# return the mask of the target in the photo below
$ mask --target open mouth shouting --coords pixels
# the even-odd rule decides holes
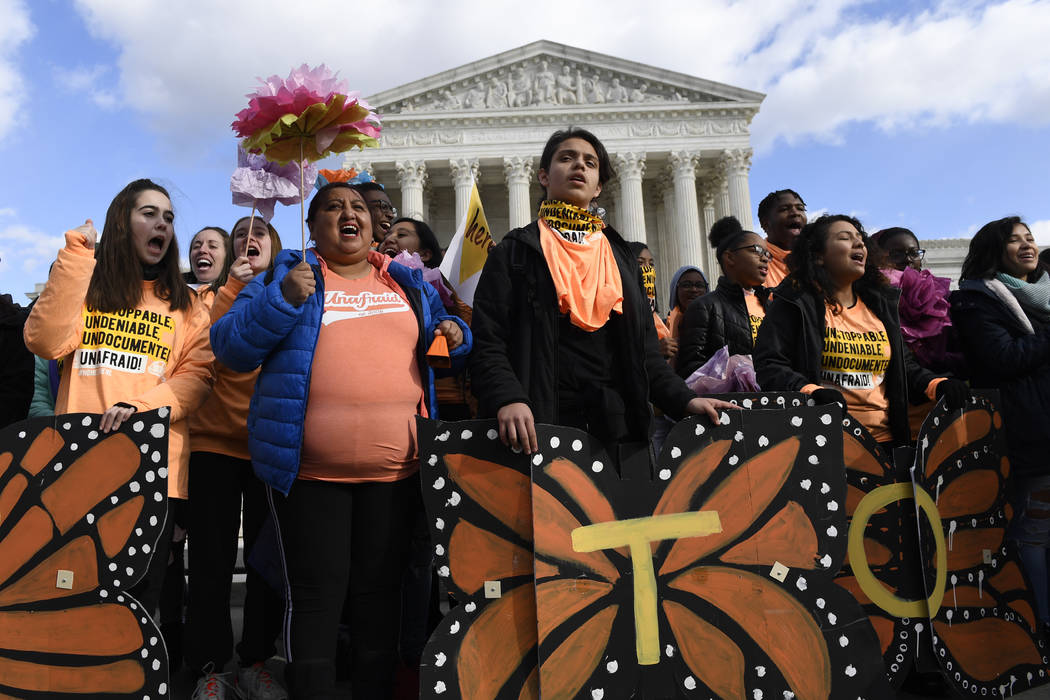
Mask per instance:
[[[862,268],[865,266],[866,260],[866,250],[862,249],[861,250],[857,250],[851,253],[850,259],[853,264]]]
[[[340,238],[344,240],[356,240],[359,236],[359,229],[353,222],[341,225],[339,229]]]
[[[156,264],[163,258],[167,250],[169,244],[170,238],[163,234],[155,234],[146,239],[144,251],[145,262]]]
[[[396,257],[401,252],[399,246],[395,241],[391,240],[392,241],[386,241],[378,247],[380,253],[389,257]]]
[[[197,274],[206,273],[213,269],[214,263],[210,256],[210,253],[202,252],[195,256],[193,260],[193,266]]]

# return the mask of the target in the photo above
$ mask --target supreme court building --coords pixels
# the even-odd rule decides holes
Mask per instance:
[[[717,264],[705,236],[714,220],[732,213],[747,229],[754,229],[748,179],[751,158],[750,123],[760,107],[763,94],[548,41],[540,41],[367,97],[384,121],[380,149],[349,153],[344,166],[369,171],[387,190],[402,214],[426,220],[447,245],[466,209],[472,182],[475,178],[494,238],[535,218],[542,191],[535,177],[540,153],[551,132],[573,125],[595,132],[609,150],[616,176],[598,199],[607,219],[627,240],[646,241],[656,258],[661,307],[665,304],[666,287],[674,271],[683,264],[699,265],[709,276],[717,277]]]

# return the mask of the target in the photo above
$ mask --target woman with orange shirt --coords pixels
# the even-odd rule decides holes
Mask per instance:
[[[964,381],[936,376],[919,365],[902,341],[897,308],[898,291],[887,283],[866,246],[867,238],[859,221],[847,215],[825,215],[803,227],[787,260],[791,273],[774,291],[758,334],[753,355],[759,385],[766,391],[800,391],[810,394],[818,404],[838,403],[868,429],[875,440],[887,446],[906,445],[911,440],[906,405],[944,396],[949,406],[961,406],[970,393]]]
[[[372,250],[372,221],[366,201],[347,183],[331,183],[319,189],[309,204],[307,221],[315,248],[280,253],[272,275],[257,276],[211,329],[217,358],[236,372],[261,368],[249,411],[249,444],[254,470],[265,483],[282,545],[289,600],[285,631],[290,689],[294,698],[328,697],[334,694],[337,627],[350,583],[352,690],[354,699],[389,698],[397,653],[402,578],[414,518],[420,502],[415,416],[436,414],[432,376],[425,354],[435,334],[445,335],[454,362],[471,350],[471,332],[464,322],[447,315],[436,293],[417,270],[409,269]],[[384,358],[377,372],[376,357]]]
[[[199,674],[198,695],[222,697],[222,690],[233,686],[234,679],[222,671],[233,654],[233,630],[230,607],[231,586],[243,505],[244,554],[247,559],[269,512],[264,485],[253,473],[249,455],[247,422],[249,403],[259,371],[235,372],[217,360],[213,363],[214,389],[206,402],[190,419],[191,440],[189,521],[190,537],[189,561],[190,569],[185,655],[189,667]],[[238,666],[236,685],[251,700],[283,697],[263,663],[275,654],[285,602],[251,566],[246,566],[246,592],[241,640],[237,646]],[[240,291],[258,275],[272,269],[274,257],[282,250],[277,230],[260,217],[243,217],[233,225],[230,263],[203,295],[210,300],[210,318],[214,322],[229,310]]]
[[[169,499],[188,498],[188,418],[204,401],[212,384],[207,309],[182,279],[174,227],[175,215],[166,189],[142,178],[127,185],[110,203],[101,239],[90,220],[65,234],[66,242],[25,325],[25,343],[33,353],[47,360],[64,359],[55,407],[56,414],[81,412],[102,413],[97,425],[102,432],[113,431],[140,411],[168,408],[170,421],[167,473]],[[156,609],[168,559],[173,518],[168,518],[144,578],[129,590],[152,616]],[[130,316],[138,320],[133,331],[114,333],[99,330],[120,325]],[[141,349],[139,353],[126,350],[129,343]]]

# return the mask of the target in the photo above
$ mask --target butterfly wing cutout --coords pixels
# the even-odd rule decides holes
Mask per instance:
[[[875,635],[857,601],[832,581],[846,554],[845,486],[838,409],[797,407],[784,410],[726,412],[717,426],[696,418],[681,421],[669,434],[651,480],[626,479],[590,458],[545,456],[532,468],[541,693],[545,697],[777,697],[820,698],[865,696],[884,682]]]
[[[920,526],[926,592],[931,599],[929,622],[934,653],[949,683],[961,694],[1009,695],[1046,682],[1047,650],[1038,632],[1033,603],[1017,555],[1004,542],[1010,511],[1005,491],[1010,461],[1005,457],[1001,417],[994,392],[975,396],[961,411],[948,412],[941,401],[929,415],[918,437],[918,454],[912,474],[917,499],[924,494],[936,505]]]
[[[421,692],[424,697],[461,698],[476,700],[538,698],[535,595],[533,583],[533,530],[528,456],[513,453],[499,442],[495,421],[445,422],[417,419],[421,461],[421,481],[438,575],[459,604],[441,621],[425,647],[421,668]]]
[[[137,414],[117,431],[102,435],[97,414],[70,414],[27,420],[0,430],[0,693],[28,698],[99,697],[141,698],[166,696],[168,665],[163,641],[155,623],[126,591],[144,575],[164,524],[167,506],[168,408]]]

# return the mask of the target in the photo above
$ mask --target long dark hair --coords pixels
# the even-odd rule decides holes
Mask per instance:
[[[161,186],[147,179],[139,179],[128,184],[113,200],[108,208],[102,234],[95,247],[96,265],[90,281],[86,297],[86,304],[90,309],[105,312],[113,312],[136,308],[142,299],[143,266],[134,251],[130,221],[131,215],[140,193],[150,190],[157,191],[170,199],[169,193]],[[187,310],[192,304],[193,293],[183,280],[179,265],[179,252],[174,231],[167,250],[158,267],[158,274],[154,286],[157,297],[167,302],[171,311]]]
[[[834,295],[834,285],[825,267],[816,263],[817,258],[825,252],[828,232],[833,223],[840,222],[851,223],[857,229],[868,248],[864,275],[853,283],[854,292],[860,297],[885,287],[888,283],[879,268],[877,256],[871,254],[871,245],[867,235],[858,219],[847,215],[824,215],[806,224],[795,240],[791,251],[786,260],[796,287],[822,298],[833,310],[839,310],[841,306]]]
[[[1019,216],[1010,216],[987,223],[979,229],[970,242],[968,252],[962,266],[961,279],[990,279],[1001,271],[1001,262],[1006,246],[1015,226],[1019,224],[1031,229]],[[1034,274],[1035,279],[1042,273],[1038,266]]]

